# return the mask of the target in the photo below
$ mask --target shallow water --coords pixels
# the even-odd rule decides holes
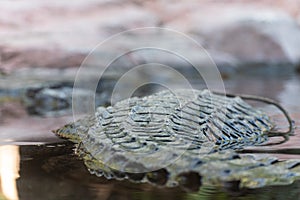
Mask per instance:
[[[0,199],[115,199],[228,199],[237,199],[241,200],[258,199],[300,199],[300,181],[293,183],[292,185],[268,187],[253,190],[245,189],[239,190],[234,183],[225,185],[221,188],[209,186],[202,186],[199,191],[194,192],[179,188],[161,188],[153,186],[149,184],[139,184],[126,181],[107,180],[89,174],[82,161],[73,155],[72,145],[69,143],[58,143],[43,145],[37,145],[37,141],[31,142],[19,140],[11,144],[0,146],[0,176],[1,180],[0,195]],[[292,68],[286,68],[283,73],[282,69],[264,69],[263,71],[255,70],[245,71],[236,75],[225,79],[225,83],[227,92],[253,94],[269,97],[277,100],[288,110],[295,122],[296,126],[300,126],[300,106],[299,102],[300,94],[300,76],[295,73]],[[264,147],[264,149],[271,150],[279,150],[271,153],[281,159],[300,158],[300,132],[296,129],[295,134],[288,142],[278,146]],[[279,111],[274,108],[259,104],[269,113],[277,124],[279,129],[286,129],[287,125],[285,120]],[[193,82],[200,87],[204,84],[197,80]],[[46,142],[41,139],[41,143]]]
[[[57,145],[23,146],[2,146],[0,149],[0,164],[10,165],[10,168],[5,169],[1,168],[1,179],[6,185],[5,190],[2,191],[4,195],[13,199],[75,199],[151,199],[237,199],[241,200],[258,199],[300,199],[300,182],[296,182],[291,185],[285,186],[276,186],[253,190],[247,189],[238,189],[235,184],[227,184],[222,188],[218,188],[211,186],[206,186],[200,187],[200,190],[195,192],[187,191],[180,188],[160,188],[147,184],[139,184],[126,181],[107,180],[104,178],[100,178],[89,174],[82,162],[75,156],[72,155],[72,149],[69,144],[55,144]]]

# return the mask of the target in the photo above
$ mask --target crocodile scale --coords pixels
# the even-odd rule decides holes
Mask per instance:
[[[119,102],[107,108],[99,107],[94,116],[84,118],[54,131],[57,135],[76,143],[76,153],[84,160],[85,164],[91,173],[108,178],[123,179],[128,179],[140,182],[151,182],[158,185],[174,186],[179,184],[183,184],[187,177],[193,176],[196,181],[206,174],[208,178],[201,178],[210,183],[225,177],[230,181],[228,168],[221,169],[217,168],[222,165],[229,167],[231,162],[235,169],[237,165],[246,165],[243,169],[260,167],[273,162],[275,159],[257,160],[252,157],[239,155],[234,150],[241,149],[246,146],[259,145],[268,140],[268,134],[274,127],[268,116],[264,113],[254,108],[238,97],[227,97],[223,95],[214,94],[207,90],[178,90],[174,91],[164,91],[145,97],[134,97]],[[251,183],[243,185],[251,188]],[[236,174],[240,171],[236,168]]]

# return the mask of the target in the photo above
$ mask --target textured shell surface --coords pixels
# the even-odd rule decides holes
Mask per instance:
[[[84,161],[90,172],[99,176],[103,175],[108,178],[122,179],[127,178],[139,181],[149,181],[161,185],[171,186],[180,183],[180,175],[185,175],[189,172],[201,172],[212,173],[220,178],[224,176],[222,170],[210,172],[208,169],[218,168],[219,164],[213,164],[227,160],[234,162],[246,162],[251,168],[251,163],[258,166],[260,162],[248,157],[241,160],[239,155],[233,150],[252,145],[258,145],[268,140],[267,133],[273,128],[273,124],[267,115],[251,106],[237,96],[233,98],[215,94],[207,90],[177,90],[175,91],[164,91],[142,98],[135,97],[121,101],[110,107],[99,107],[94,115],[67,125],[54,132],[59,136],[68,139],[77,144],[76,152]],[[206,179],[211,183],[213,180]]]

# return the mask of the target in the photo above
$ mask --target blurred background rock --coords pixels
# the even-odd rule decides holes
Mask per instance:
[[[227,84],[234,91],[258,94],[282,99],[286,99],[294,105],[298,96],[294,97],[292,101],[286,97],[299,90],[299,77],[293,77],[289,83],[294,90],[284,90],[285,86],[282,82],[276,80],[280,74],[299,71],[300,55],[300,0],[208,0],[190,1],[168,0],[73,0],[72,2],[64,0],[55,0],[51,1],[33,0],[22,1],[0,0],[0,125],[1,138],[10,138],[13,134],[20,135],[19,131],[22,126],[30,141],[41,140],[35,138],[49,136],[49,129],[58,127],[71,119],[70,97],[62,98],[66,94],[71,94],[72,85],[78,69],[85,58],[96,45],[113,35],[129,29],[145,27],[157,27],[168,28],[182,32],[193,38],[206,49],[217,65],[225,79],[234,76],[242,71],[251,72],[259,71],[263,68],[273,68],[268,73],[276,73],[275,78],[262,75],[264,82],[258,82],[242,75],[236,76],[234,84],[229,80]],[[100,60],[109,54],[114,54],[117,49],[130,49],[131,44],[136,43],[136,37],[132,36],[118,46],[112,46],[99,53],[97,62],[89,64],[105,67]],[[115,78],[109,74],[103,81],[101,91],[97,90],[98,105],[105,105],[110,96],[104,91],[111,91],[113,86],[112,82]],[[117,63],[118,68],[129,68],[147,60],[147,54],[141,54],[139,58],[133,60],[129,58]],[[193,57],[201,57],[187,47],[167,41],[172,49],[184,48]],[[155,57],[158,63],[176,65],[172,59],[168,60],[162,53],[160,57]],[[155,43],[164,43],[167,39],[163,37],[155,37]],[[188,67],[181,63],[175,67],[183,69]],[[94,75],[92,71],[83,76],[88,77]],[[46,107],[51,104],[57,107]],[[46,119],[35,116],[49,117]],[[147,75],[139,77],[143,79]],[[65,115],[70,117],[60,117]],[[58,112],[54,111],[59,108]]]
[[[38,0],[17,1],[4,0],[0,2],[0,53],[1,58],[0,69],[2,73],[11,73],[17,71],[21,68],[57,68],[62,69],[79,66],[87,54],[100,42],[117,33],[130,29],[144,27],[159,27],[170,28],[188,34],[207,49],[219,65],[243,66],[250,64],[298,63],[300,59],[300,30],[299,26],[300,20],[300,2],[296,0],[265,0],[261,1],[235,0],[222,0],[218,1],[208,0],[193,1],[155,0],[148,1],[134,0],[75,0],[71,2],[63,0],[57,0],[49,2]]]

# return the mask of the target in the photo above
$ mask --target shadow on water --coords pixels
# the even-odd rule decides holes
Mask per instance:
[[[229,183],[222,188],[218,188],[211,186],[202,186],[198,192],[188,192],[184,191],[180,188],[161,188],[147,184],[140,184],[124,181],[109,180],[92,175],[88,172],[83,163],[73,152],[73,145],[69,143],[51,144],[52,145],[3,146],[0,147],[0,163],[1,189],[4,199],[73,199],[146,199],[208,199],[220,199],[224,200],[229,199],[245,200],[258,199],[300,199],[300,182],[296,182],[291,185],[267,187],[258,189],[239,189],[235,183]]]

